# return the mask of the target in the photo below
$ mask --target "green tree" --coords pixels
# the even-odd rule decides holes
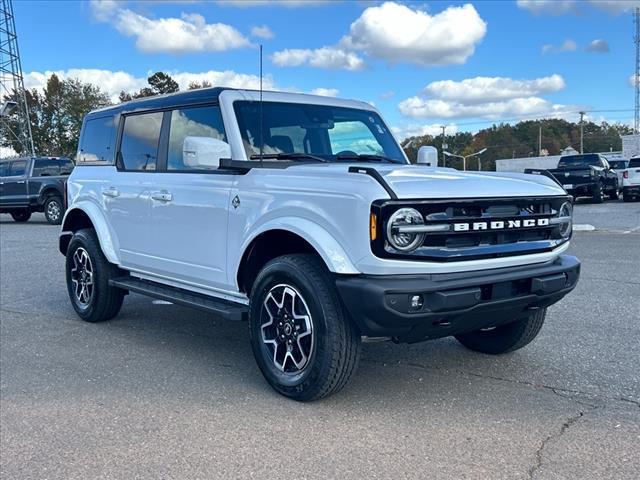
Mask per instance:
[[[35,151],[38,155],[74,157],[77,149],[77,144],[83,118],[90,110],[110,104],[109,97],[96,86],[73,79],[62,80],[53,73],[48,79],[42,93],[37,89],[25,91]],[[12,147],[20,154],[25,152],[20,152],[20,146],[11,139],[4,139],[3,145]]]
[[[123,91],[120,92],[119,97],[120,102],[125,102],[130,100],[158,95],[179,92],[179,85],[169,74],[162,72],[156,72],[148,77],[147,81],[150,86],[141,88],[138,92],[130,93]]]

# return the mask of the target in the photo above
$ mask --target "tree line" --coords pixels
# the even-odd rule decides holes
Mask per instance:
[[[493,125],[474,134],[469,132],[459,132],[452,135],[438,136],[427,135],[410,137],[401,141],[411,161],[415,161],[418,148],[423,145],[432,145],[442,151],[443,143],[447,145],[447,151],[458,155],[469,155],[485,148],[486,152],[482,156],[482,170],[495,170],[495,160],[501,158],[538,156],[540,135],[542,150],[551,155],[556,155],[569,145],[579,151],[580,141],[580,124],[560,119],[524,120],[514,125],[502,123]],[[98,86],[75,79],[61,79],[53,73],[48,79],[44,88],[25,90],[35,148],[37,155],[74,157],[76,151],[83,118],[90,110],[114,104],[108,95]],[[621,150],[621,135],[631,134],[632,130],[628,125],[620,124],[585,122],[583,126],[584,152],[601,152]],[[134,93],[121,91],[117,100],[124,102],[134,99],[179,91],[179,85],[168,73],[156,72],[147,78],[148,85]],[[1,142],[4,147],[12,147],[18,154],[22,153],[20,144],[4,134]],[[189,84],[188,90],[209,87],[210,82],[205,80]],[[460,160],[448,157],[447,166],[462,168]],[[477,169],[477,159],[468,161],[467,169]],[[9,123],[13,128],[17,122],[9,117]]]

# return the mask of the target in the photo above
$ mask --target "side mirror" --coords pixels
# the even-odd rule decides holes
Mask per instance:
[[[183,146],[183,161],[185,166],[195,168],[203,168],[210,169],[219,167],[221,158],[231,158],[231,150],[229,144],[219,139],[208,137],[188,136],[184,139]]]
[[[430,146],[421,146],[418,151],[417,159],[417,163],[434,168],[438,166],[438,151],[436,147]]]

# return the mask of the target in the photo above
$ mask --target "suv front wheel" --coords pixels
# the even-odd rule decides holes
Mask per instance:
[[[250,340],[255,359],[266,380],[278,392],[297,401],[312,401],[336,393],[346,384],[356,368],[360,353],[360,334],[342,306],[332,278],[321,259],[313,255],[284,255],[268,262],[256,278],[251,295],[249,313]]]
[[[538,334],[544,322],[546,314],[546,308],[542,308],[529,315],[528,317],[497,327],[484,329],[473,332],[457,335],[456,338],[461,344],[471,350],[489,354],[502,354],[514,351],[524,347],[532,341]]]
[[[125,292],[109,285],[109,280],[118,276],[119,272],[118,268],[107,260],[102,251],[94,229],[81,229],[74,234],[68,246],[66,258],[66,277],[68,293],[76,313],[84,320],[88,322],[98,322],[108,320],[117,315],[122,305]]]

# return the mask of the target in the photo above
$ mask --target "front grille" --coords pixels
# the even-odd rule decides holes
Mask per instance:
[[[383,201],[374,203],[373,210],[379,220],[378,231],[383,232],[378,240],[372,242],[372,251],[377,256],[385,258],[405,258],[413,260],[456,261],[537,253],[551,250],[568,240],[561,237],[557,224],[552,223],[552,219],[556,217],[562,204],[570,200],[568,196],[558,197],[426,200],[406,201]],[[421,213],[427,226],[441,226],[441,230],[427,233],[422,246],[412,252],[402,253],[394,249],[387,241],[387,220],[400,207],[413,207]]]

